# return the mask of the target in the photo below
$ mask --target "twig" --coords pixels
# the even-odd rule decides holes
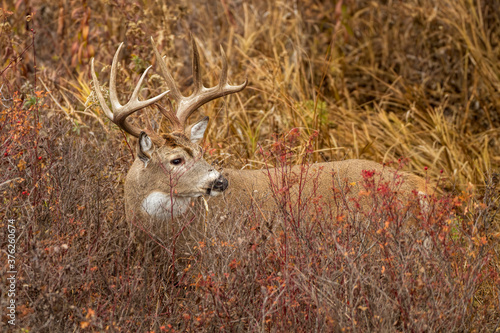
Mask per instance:
[[[4,182],[0,184],[0,188],[4,186],[5,185],[9,184],[11,182],[15,181],[22,178],[18,177],[17,177],[12,179],[11,179]]]

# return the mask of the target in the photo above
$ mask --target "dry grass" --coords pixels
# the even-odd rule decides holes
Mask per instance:
[[[498,173],[500,162],[500,65],[500,6],[478,1],[268,1],[170,2],[166,5],[156,1],[67,1],[58,3],[34,0],[26,2],[3,1],[0,16],[0,132],[1,250],[5,256],[7,219],[16,218],[18,279],[16,332],[121,331],[494,331],[499,329],[499,266]],[[125,102],[143,70],[155,61],[148,37],[152,35],[185,93],[190,91],[191,79],[189,33],[196,37],[202,58],[203,80],[207,86],[217,83],[221,44],[229,58],[230,82],[239,83],[248,77],[250,84],[243,92],[206,105],[200,113],[211,117],[205,144],[215,149],[207,158],[223,160],[225,166],[255,168],[278,163],[258,151],[270,151],[295,127],[301,135],[291,147],[291,163],[361,158],[384,162],[408,158],[407,169],[439,183],[450,194],[434,200],[432,213],[418,215],[419,227],[414,234],[403,230],[412,204],[397,206],[383,194],[373,198],[381,208],[375,212],[351,212],[329,217],[327,211],[289,221],[279,233],[269,234],[263,221],[249,211],[242,220],[236,211],[232,227],[223,229],[212,220],[191,253],[191,264],[174,284],[165,273],[169,253],[153,241],[137,245],[136,228],[125,223],[122,203],[123,181],[132,158],[127,140],[96,106],[85,104],[91,94],[89,59],[94,55],[101,82],[106,82],[112,57],[120,41],[127,42],[119,74],[121,100]],[[160,93],[165,85],[153,74],[145,84],[143,98]],[[308,139],[317,132],[311,152]],[[146,115],[161,120],[152,110]],[[2,317],[2,328],[11,329]],[[2,296],[7,284],[1,283]]]

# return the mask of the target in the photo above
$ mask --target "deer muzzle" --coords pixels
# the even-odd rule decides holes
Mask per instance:
[[[207,191],[208,193],[206,194],[211,195],[216,195],[219,193],[212,193],[215,192],[222,192],[226,190],[228,186],[228,181],[224,176],[220,175],[217,179],[214,180],[211,186]]]

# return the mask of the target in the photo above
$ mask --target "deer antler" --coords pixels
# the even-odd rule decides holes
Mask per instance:
[[[161,75],[165,80],[170,91],[169,97],[175,101],[177,109],[175,113],[171,111],[177,117],[178,121],[172,122],[175,131],[179,131],[183,133],[186,126],[186,122],[193,112],[208,102],[226,95],[238,92],[244,89],[249,81],[247,79],[242,85],[231,85],[227,83],[227,73],[228,69],[226,56],[221,45],[222,61],[222,67],[219,84],[216,86],[209,88],[203,86],[201,79],[199,60],[199,55],[196,43],[194,37],[191,37],[192,44],[193,64],[192,63],[193,71],[194,90],[191,96],[187,97],[183,96],[180,92],[170,73],[167,68],[166,64],[155,46],[153,38],[151,36],[151,43],[160,68]],[[170,119],[172,115],[168,117]]]
[[[155,97],[153,97],[145,101],[139,101],[138,96],[142,83],[147,73],[152,66],[149,66],[144,72],[140,78],[138,83],[135,88],[130,99],[123,107],[118,100],[116,88],[116,78],[118,58],[122,47],[125,43],[121,43],[114,56],[111,68],[110,79],[110,100],[112,112],[108,107],[100,89],[100,84],[96,76],[94,68],[94,57],[91,61],[91,69],[95,90],[100,104],[107,117],[126,132],[138,138],[142,130],[126,121],[126,118],[135,112],[155,103],[170,92],[168,90]]]

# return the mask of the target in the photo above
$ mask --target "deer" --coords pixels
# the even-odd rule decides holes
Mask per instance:
[[[208,126],[209,118],[205,117],[188,126],[188,119],[204,104],[227,95],[240,92],[248,85],[248,79],[238,85],[229,85],[228,80],[228,66],[226,56],[221,46],[222,61],[219,84],[210,88],[204,86],[201,79],[199,54],[195,39],[191,36],[193,85],[193,93],[187,97],[182,95],[152,37],[151,42],[160,76],[164,79],[168,89],[157,96],[141,101],[138,97],[141,85],[151,66],[146,69],[140,78],[129,100],[125,105],[121,105],[117,96],[116,85],[117,65],[120,52],[124,44],[120,44],[114,56],[110,72],[109,91],[110,109],[107,105],[94,69],[94,59],[91,60],[91,70],[94,87],[100,106],[107,117],[121,129],[137,139],[135,159],[127,174],[124,187],[126,217],[128,221],[147,220],[151,222],[150,228],[157,230],[177,219],[182,219],[188,211],[192,211],[197,198],[203,198],[205,209],[212,213],[211,217],[217,216],[223,219],[224,213],[233,210],[244,211],[250,207],[257,207],[264,219],[269,218],[280,208],[280,202],[272,197],[278,187],[287,187],[290,202],[294,204],[314,197],[331,209],[339,209],[338,192],[356,195],[362,191],[363,171],[369,170],[379,175],[379,179],[393,183],[399,197],[417,192],[422,198],[428,194],[428,185],[425,179],[412,173],[404,172],[370,160],[352,159],[336,161],[290,166],[286,171],[295,177],[282,178],[283,170],[278,168],[267,168],[259,170],[243,170],[224,168],[219,171],[204,159],[200,143]],[[171,125],[171,132],[158,134],[153,131],[136,127],[126,120],[128,116],[154,104]],[[166,95],[169,100],[165,107],[157,103]],[[203,216],[203,208],[194,212]],[[170,101],[175,101],[175,109]],[[361,205],[370,205],[367,201]]]

